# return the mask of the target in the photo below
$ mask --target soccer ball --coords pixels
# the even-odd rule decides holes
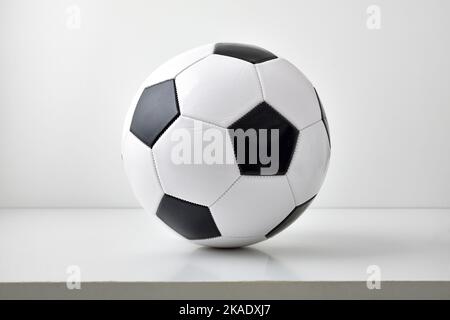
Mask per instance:
[[[137,92],[125,121],[122,142],[122,154],[125,170],[137,199],[146,211],[156,215],[167,225],[185,238],[201,245],[216,247],[238,247],[252,244],[269,238],[287,227],[305,211],[321,188],[328,166],[330,154],[330,138],[327,120],[317,92],[310,82],[294,65],[264,49],[246,44],[218,43],[204,46],[188,51],[172,59],[155,70]]]

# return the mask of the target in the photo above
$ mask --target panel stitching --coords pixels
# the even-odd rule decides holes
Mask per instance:
[[[195,64],[203,60],[213,54],[211,53],[210,53],[205,56],[193,62],[184,68],[180,71],[176,73],[173,77],[174,81],[178,75],[179,75],[187,69],[194,65]]]
[[[284,175],[284,176],[286,179],[286,181],[291,192],[292,201],[294,206],[294,210],[296,206],[296,202],[295,197],[293,193],[293,190],[292,190],[290,182],[287,176],[288,175]]]
[[[254,66],[256,73],[258,81],[259,86],[263,100],[264,102],[265,100],[265,95],[263,87],[261,78],[260,73],[256,65],[254,65]]]
[[[297,143],[291,158],[288,168],[286,172],[286,177],[288,177],[289,171],[297,153],[300,148],[301,139],[302,135],[302,131],[307,129],[317,124],[318,123],[322,122],[322,120],[319,120],[309,125],[308,126],[301,130],[299,130],[299,134],[297,139]],[[288,181],[289,183],[289,178]],[[295,195],[294,198],[295,200]]]
[[[260,96],[259,102],[256,102],[254,106],[251,106],[248,110],[247,108],[242,111],[238,114],[231,118],[234,120],[227,119],[228,124],[229,123],[228,127],[233,125],[233,124],[239,120],[256,107],[265,102],[261,84],[260,81],[257,69],[256,70],[256,65],[252,64],[252,66],[254,69],[257,81],[257,83],[261,97]],[[223,56],[226,57],[228,56]]]
[[[165,192],[165,191],[162,185],[160,176],[158,171],[158,167],[156,162],[155,155],[152,149],[150,148],[149,147],[152,158],[154,166],[154,170],[155,170],[159,185],[164,194]]]
[[[322,119],[320,119],[310,124],[299,130],[300,132],[313,126],[322,121]]]
[[[255,68],[256,70],[259,83],[259,84],[264,102],[265,102],[270,106],[280,115],[288,122],[298,131],[300,132],[302,130],[308,127],[308,126],[304,128],[301,129],[296,126],[293,121],[290,120],[290,117],[288,117],[279,110],[277,109],[275,105],[269,104],[271,103],[266,100],[266,95],[264,91],[264,88],[262,82],[262,77],[260,71],[257,67],[255,64]],[[279,59],[281,62],[282,60],[282,59],[278,57],[274,60]],[[312,125],[315,123],[311,124]]]
[[[289,188],[291,192],[291,195],[293,199],[294,203],[294,210],[296,206],[296,200],[294,192],[290,181],[288,175],[285,175]]]
[[[227,128],[221,126],[204,120],[202,120],[198,118],[193,117],[182,114],[179,116],[190,120],[202,122],[208,125],[209,125],[222,129],[227,130]]]
[[[286,175],[287,177],[287,173],[288,174],[294,159],[300,148],[301,139],[302,135],[300,131],[298,131],[296,146],[295,145],[294,152],[292,154],[289,164],[288,168],[287,168],[285,176]]]
[[[298,205],[297,206],[294,202],[294,207],[288,215],[281,221],[271,230],[267,233],[265,234],[265,238],[268,239],[282,231],[287,227],[291,225],[299,216],[288,225],[283,228],[277,232],[275,231],[278,229],[290,218],[295,212],[297,209],[301,207],[307,203],[309,203],[308,206],[317,195],[318,194],[315,195],[309,199]],[[305,209],[304,211],[299,214],[301,215],[305,211],[307,210]]]
[[[208,206],[210,208],[214,205],[228,193],[232,187],[236,184],[239,179],[240,181],[241,175],[239,175],[229,187],[216,199],[213,203]]]

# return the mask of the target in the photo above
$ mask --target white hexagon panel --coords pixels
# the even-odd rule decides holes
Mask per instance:
[[[312,198],[317,194],[325,178],[330,157],[330,145],[326,126],[324,122],[320,121],[309,127],[300,131],[300,135],[287,175],[289,181],[295,198],[296,205],[299,205]]]
[[[224,127],[228,126],[263,100],[257,74],[253,64],[242,60],[227,56],[213,54],[193,65],[185,70],[176,77],[177,92],[179,101],[181,114],[197,119]]]
[[[290,190],[289,183],[285,176],[259,177],[242,176],[210,209],[213,217],[220,228],[221,234],[225,237],[235,238],[254,237],[263,237],[288,216],[295,206],[295,202]]]
[[[317,121],[321,120],[321,112],[314,88],[308,79],[292,64],[284,59],[279,58],[256,65],[261,82],[262,90],[265,101],[279,112],[294,125],[300,130]]]
[[[209,206],[225,192],[239,176],[239,170],[234,157],[227,157],[226,150],[230,150],[231,155],[233,150],[230,138],[226,129],[200,121],[180,116],[175,121],[164,133],[153,147],[153,154],[163,189],[166,194],[194,203],[205,206]],[[218,148],[223,153],[213,155],[209,154],[207,143],[203,139],[209,137],[221,144]]]

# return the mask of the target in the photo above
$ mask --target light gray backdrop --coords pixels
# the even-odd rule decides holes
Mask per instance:
[[[152,70],[169,58],[188,49],[205,43],[223,41],[253,43],[264,47],[292,61],[307,75],[319,91],[329,119],[332,138],[332,157],[327,178],[314,206],[321,207],[450,207],[450,18],[450,1],[441,0],[401,1],[370,1],[360,0],[330,1],[194,0],[162,1],[0,0],[0,207],[118,207],[137,206],[122,169],[120,150],[122,122],[134,92]],[[381,29],[368,29],[367,19],[374,16],[366,10],[371,5],[379,5]]]

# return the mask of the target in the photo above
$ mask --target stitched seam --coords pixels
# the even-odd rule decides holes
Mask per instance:
[[[164,194],[165,192],[165,191],[162,185],[160,176],[158,170],[157,161],[156,163],[155,155],[152,149],[150,147],[150,150],[152,157],[154,165],[154,170],[155,170],[159,185],[160,185],[161,189],[163,192]]]
[[[288,175],[285,175],[288,185],[290,190],[294,205],[294,210],[296,206],[296,201],[294,192],[290,181]]]
[[[310,124],[299,130],[300,132],[313,126],[318,123],[322,121],[322,119],[320,119]]]
[[[230,189],[234,186],[241,177],[241,175],[239,175],[231,185],[216,199],[213,203],[208,206],[210,208],[214,205],[221,199],[222,199],[224,195],[228,193]]]
[[[181,117],[195,121],[203,122],[204,123],[208,125],[209,125],[222,129],[227,130],[227,128],[221,126],[210,122],[193,117],[182,114],[180,114]]]
[[[243,117],[249,112],[262,103],[265,102],[260,81],[258,74],[258,70],[257,72],[256,67],[254,64],[252,64],[253,68],[254,68],[258,84],[258,87],[261,95],[261,99],[257,99],[260,100],[253,105],[253,106],[248,109],[245,109],[238,114],[233,116],[226,120],[229,122],[230,122],[229,126],[231,126]],[[230,121],[230,119],[234,119],[231,122]]]
[[[264,102],[265,100],[265,94],[264,92],[262,83],[260,73],[257,67],[256,66],[255,64],[254,66],[256,73],[258,81],[259,86],[263,100]]]
[[[292,202],[295,210],[296,202],[295,197],[293,191],[293,190],[288,177],[287,175],[282,176],[286,178],[286,181],[291,192]],[[291,212],[293,210],[292,208]]]
[[[297,154],[300,147],[301,139],[301,131],[298,131],[296,146],[295,145],[294,151],[290,159],[289,165],[286,171],[286,177],[287,175],[288,174],[294,159],[295,159],[296,154]]]
[[[271,106],[273,110],[281,116],[286,121],[293,126],[296,130],[300,131],[287,116],[280,111],[281,110],[276,109],[276,106],[271,105],[269,102],[267,102],[265,93],[263,87],[264,89],[261,78],[262,79],[259,69],[254,65],[256,71],[260,89],[262,94],[263,102],[265,102],[270,106]],[[274,58],[277,59],[279,58]]]
[[[205,56],[199,59],[194,62],[193,62],[187,66],[177,73],[175,75],[173,78],[174,79],[184,71],[192,66],[197,63],[203,60],[213,54],[210,53]]]

